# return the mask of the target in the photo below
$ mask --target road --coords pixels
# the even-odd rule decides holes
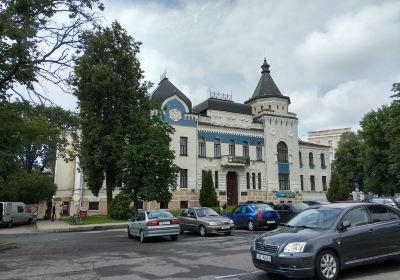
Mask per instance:
[[[0,279],[28,279],[32,280],[41,279],[131,279],[138,280],[161,279],[225,279],[258,280],[286,279],[282,277],[271,276],[254,268],[251,262],[249,251],[250,243],[259,232],[249,232],[242,230],[238,230],[231,236],[214,236],[202,238],[194,234],[185,233],[176,241],[162,238],[154,239],[142,244],[136,239],[132,240],[127,238],[126,230],[114,230],[74,233],[61,233],[43,234],[35,233],[1,234],[0,239],[12,240],[17,242],[18,248],[0,253]],[[399,280],[400,267],[398,262],[386,262],[382,264],[366,266],[343,272],[340,279],[354,279]]]

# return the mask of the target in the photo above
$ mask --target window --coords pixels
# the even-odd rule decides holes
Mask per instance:
[[[218,175],[218,171],[215,171],[214,174],[214,185],[217,190],[219,186],[218,178],[219,176]]]
[[[160,209],[168,209],[168,202],[164,201],[161,201],[160,204]],[[162,210],[161,212],[163,212]]]
[[[88,210],[98,211],[99,209],[99,202],[89,202],[89,206]]]
[[[322,176],[322,181],[323,191],[326,191],[327,189],[327,187],[326,176]]]
[[[242,206],[241,211],[242,215],[243,214],[247,213],[247,206]]]
[[[220,139],[216,138],[214,141],[214,157],[216,158],[220,158],[221,156],[221,148]]]
[[[279,174],[279,190],[290,190],[289,177],[289,175],[287,174]]]
[[[271,105],[267,106],[270,108],[268,109],[271,109]]]
[[[261,181],[262,183],[261,173],[258,173],[258,189],[261,190]]]
[[[322,152],[320,156],[321,160],[321,168],[324,169],[326,168],[325,159],[325,157],[323,153]]]
[[[243,144],[243,157],[249,157],[249,145],[247,141],[244,141]]]
[[[252,183],[253,189],[256,189],[256,178],[255,173],[252,173]]]
[[[278,154],[278,162],[284,163],[288,163],[288,150],[287,146],[285,142],[281,141],[282,142],[279,142],[277,146]]]
[[[250,189],[250,173],[248,172],[247,171],[246,176],[247,189]]]
[[[313,154],[311,151],[309,154],[309,164],[310,168],[314,168],[313,155]]]
[[[24,207],[22,206],[17,206],[17,212],[19,213],[23,213],[24,211]]]
[[[185,137],[180,137],[180,155],[183,156],[187,156],[187,139],[189,138]]]
[[[332,140],[329,140],[328,142],[328,146],[331,147],[332,147]]]
[[[315,177],[316,176],[312,175],[310,176],[311,190],[311,191],[315,191]]]
[[[372,205],[367,207],[371,215],[371,218],[373,223],[387,221],[391,219],[391,218],[385,206],[381,205]]]
[[[230,140],[229,143],[229,156],[235,156],[235,142],[232,140]]]
[[[180,188],[187,188],[188,182],[188,170],[186,169],[182,169],[180,172]]]
[[[198,156],[201,157],[206,157],[206,146],[205,139],[202,137],[201,136],[198,140],[199,150]]]
[[[299,150],[299,158],[300,168],[302,168],[303,167],[302,154]]]
[[[394,210],[390,209],[387,210],[389,210],[389,214],[392,220],[393,219],[400,219],[400,214],[396,213]]]
[[[180,209],[183,209],[188,208],[188,201],[180,201]]]
[[[300,175],[301,187],[302,192],[304,189],[303,175]]]
[[[358,207],[356,208],[351,210],[347,213],[345,215],[343,219],[343,221],[349,221],[351,225],[350,227],[355,227],[368,224],[369,221],[367,212],[364,207]]]
[[[257,161],[261,161],[263,160],[262,153],[262,144],[259,142],[257,142],[256,145],[256,155]]]

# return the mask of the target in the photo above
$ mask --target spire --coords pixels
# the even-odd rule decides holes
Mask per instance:
[[[264,62],[261,66],[262,70],[261,73],[266,73],[264,72],[270,73],[269,67],[271,66],[267,63],[267,61],[265,57],[264,58]]]

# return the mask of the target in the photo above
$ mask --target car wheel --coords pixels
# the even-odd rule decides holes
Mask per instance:
[[[200,235],[201,237],[205,237],[207,234],[206,228],[202,225],[200,225],[199,230]]]
[[[248,230],[250,231],[254,231],[254,225],[253,221],[248,221]]]
[[[7,225],[9,229],[10,228],[11,228],[13,224],[12,225],[12,221],[10,221],[10,223],[9,221]]]
[[[129,239],[133,239],[133,236],[131,235],[129,227],[127,228],[128,232],[128,237]]]
[[[172,241],[176,241],[178,239],[178,235],[172,235],[170,236]]]
[[[144,235],[144,233],[141,229],[140,231],[140,242],[143,243],[147,240],[146,239]]]
[[[224,235],[227,236],[231,235],[231,231],[227,231],[229,232],[225,232]]]
[[[27,223],[29,226],[32,222],[32,218],[29,218],[27,222]]]
[[[184,232],[185,231],[181,228],[183,227],[180,227],[180,234],[183,234]]]
[[[324,280],[334,280],[338,277],[339,273],[339,262],[338,258],[335,253],[329,250],[322,250],[324,251],[320,252],[316,260],[316,271],[319,279]]]

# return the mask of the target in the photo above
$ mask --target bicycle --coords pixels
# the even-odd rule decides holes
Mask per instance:
[[[83,222],[79,214],[75,214],[72,216],[70,216],[70,224],[76,225],[79,224],[81,224],[82,226]]]

